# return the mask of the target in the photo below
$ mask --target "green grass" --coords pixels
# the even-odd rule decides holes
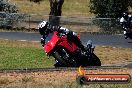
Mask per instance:
[[[53,65],[53,59],[49,58],[51,59],[47,59],[48,57],[48,55],[47,57],[41,48],[22,47],[19,47],[23,45],[13,46],[11,46],[13,45],[9,43],[14,43],[16,42],[9,42],[7,43],[5,44],[7,45],[5,45],[1,43],[0,44],[0,66],[1,70],[3,68],[37,68],[52,67]]]
[[[47,58],[44,53],[41,49],[29,48],[21,48],[5,47],[1,47],[0,45],[0,51],[1,49],[0,54],[0,68],[38,68],[38,67],[40,68],[50,66],[52,65],[52,63],[50,59],[48,60],[47,61],[48,56]]]
[[[20,73],[0,73],[0,88],[132,88],[132,82],[128,84],[93,84],[81,86],[78,86],[76,83],[76,79],[75,81],[78,72],[76,71],[63,71],[59,72],[46,72],[26,73],[24,74]],[[5,68],[40,68],[53,67],[53,58],[47,59],[48,58],[43,51],[43,50],[40,43],[36,42],[31,42],[29,41],[25,42],[13,40],[6,40],[0,39],[0,69]],[[101,60],[101,62],[109,64],[110,63],[114,63],[124,61],[131,61],[132,55],[129,54],[132,52],[132,50],[130,49],[119,48],[105,47],[101,47],[97,46],[95,52],[99,57]],[[92,73],[91,72],[95,74],[100,73],[104,74],[105,73],[116,73],[114,72],[121,73],[126,73],[131,75],[132,71],[131,69],[115,69],[115,71],[112,71],[112,69],[100,69],[98,70],[91,70],[93,71],[88,70],[87,72],[90,73]]]
[[[0,68],[38,68],[53,67],[54,61],[54,60],[51,56],[48,60],[48,58],[42,48],[41,44],[37,42],[32,42],[28,41],[26,42],[11,40],[6,40],[0,39]],[[132,62],[132,49],[128,48],[122,48],[110,47],[100,46],[96,46],[95,50],[95,54],[99,57],[103,65],[104,64],[112,64],[128,62]]]

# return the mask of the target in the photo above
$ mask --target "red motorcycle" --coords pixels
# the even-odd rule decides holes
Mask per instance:
[[[48,34],[43,45],[42,45],[45,52],[48,56],[53,56],[55,59],[56,63],[53,65],[56,67],[72,67],[87,66],[101,66],[101,62],[97,56],[93,53],[94,47],[95,46],[93,46],[91,41],[89,41],[86,48],[87,48],[87,51],[85,52],[80,49],[75,43],[67,39],[67,35],[62,33],[58,33],[56,30],[55,32]],[[80,39],[80,35],[78,35],[79,40]]]

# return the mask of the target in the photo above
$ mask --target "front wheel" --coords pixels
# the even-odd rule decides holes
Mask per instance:
[[[53,56],[58,62],[56,66],[56,63],[54,66],[60,67],[58,66],[62,67],[76,67],[77,65],[76,61],[73,57],[72,59],[67,52],[59,51],[60,52],[55,52]],[[59,64],[60,65],[58,65],[58,64]]]
[[[56,67],[63,67],[67,66],[67,64],[61,57],[58,52],[55,52],[53,56],[53,57],[59,62],[54,65]]]
[[[88,62],[88,65],[91,66],[101,66],[101,62],[99,58],[93,53],[92,54],[92,55]]]

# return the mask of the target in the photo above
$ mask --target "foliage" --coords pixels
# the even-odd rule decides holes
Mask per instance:
[[[128,11],[128,8],[132,6],[132,0],[90,0],[90,12],[96,14],[97,17],[110,18],[114,18],[112,17],[116,18],[121,16],[119,15],[123,12]]]
[[[105,20],[94,20],[94,23],[96,23],[96,25],[100,27],[103,31],[120,31],[115,29],[120,29],[120,28],[118,24],[119,23],[117,19],[116,21],[116,19],[122,16],[120,15],[124,12],[128,11],[129,7],[131,7],[132,5],[132,0],[90,0],[90,12],[96,14],[96,17],[99,18],[115,18],[115,20],[107,20],[109,21]]]
[[[1,18],[0,23],[0,27],[3,28],[12,28],[13,26],[13,22],[16,18],[16,15],[13,16],[12,12],[13,13],[17,13],[18,11],[17,7],[16,6],[9,3],[8,0],[0,0],[0,13],[1,11],[0,16],[0,20]]]
[[[17,7],[15,5],[9,4],[8,0],[0,0],[0,12],[4,12],[15,13],[18,11]]]
[[[12,29],[13,28],[19,26],[17,25],[22,25],[20,24],[23,20],[24,19],[28,16],[26,14],[12,13],[5,12],[1,12],[0,15],[1,20],[0,21],[0,28]]]
[[[18,68],[22,69],[20,68],[38,68],[53,67],[54,61],[54,60],[51,56],[49,60],[47,55],[46,55],[41,47],[42,47],[40,43],[27,41],[27,42],[12,40],[6,40],[8,41],[0,39],[0,69],[4,69],[9,68],[11,69],[16,68],[16,69]]]
[[[97,19],[93,19],[93,21],[92,21],[94,25],[96,25],[100,27],[100,28],[99,32],[102,33],[115,34],[117,34],[122,33],[121,26],[119,24],[118,20],[113,18],[103,18],[105,19],[101,18],[102,19],[98,18]]]

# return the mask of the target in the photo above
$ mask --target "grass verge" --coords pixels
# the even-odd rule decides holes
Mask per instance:
[[[37,68],[52,67],[54,62],[52,57],[51,56],[49,60],[48,58],[44,52],[40,43],[38,42],[31,42],[27,41],[27,42],[22,41],[10,40],[6,40],[0,39],[0,68]],[[97,46],[95,49],[95,53],[100,59],[103,65],[104,64],[112,64],[128,62],[132,62],[132,49],[126,48],[119,48],[107,46]]]
[[[44,72],[24,73],[0,73],[0,88],[132,88],[132,82],[131,82],[127,84],[95,84],[85,85],[81,86],[76,83],[76,76],[78,75],[78,71],[59,71],[55,72]],[[46,59],[48,58],[43,51],[40,43],[36,42],[28,42],[30,41],[25,42],[13,40],[6,40],[0,39],[0,68],[27,68],[52,67],[53,65],[53,59]],[[101,46],[97,46],[95,50],[95,52],[99,58],[100,58],[102,63],[105,64],[115,63],[125,61],[131,61],[131,58],[132,56],[128,54],[132,53],[132,49],[107,47]],[[88,70],[87,73],[92,74],[116,74],[114,73],[123,74],[130,74],[132,77],[132,69],[128,69],[124,68],[125,69],[102,69],[92,70]]]
[[[132,88],[132,82],[125,84],[106,84],[108,83],[102,84],[95,84],[83,85],[81,86],[76,83],[76,78],[78,74],[78,71],[56,71],[52,72],[42,72],[26,73],[0,73],[0,88]],[[87,74],[130,74],[132,77],[132,69],[99,69],[97,70],[89,70],[88,69]]]
[[[46,59],[48,58],[43,51],[39,43],[27,42],[14,41],[6,40],[0,40],[0,68],[34,68],[49,67],[49,66],[51,67],[53,63],[52,59]]]

